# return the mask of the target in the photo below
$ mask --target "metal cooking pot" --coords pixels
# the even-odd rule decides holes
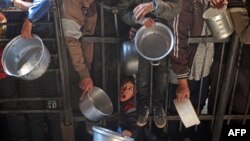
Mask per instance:
[[[46,72],[50,62],[50,55],[47,49],[44,45],[40,37],[36,35],[33,35],[33,38],[28,40],[23,38],[19,35],[13,39],[8,43],[4,49],[3,54],[1,59],[3,67],[4,70],[6,74],[20,78],[26,80],[32,80],[36,79],[40,77]]]
[[[156,21],[155,26],[154,26],[150,28],[143,26],[137,31],[135,38],[135,46],[139,54],[146,59],[152,61],[158,61],[162,59],[168,55],[173,48],[174,43],[174,39],[172,31],[165,25],[161,23],[157,22]]]
[[[138,67],[139,63],[138,54],[134,44],[134,41],[124,41],[122,44],[121,54],[121,58],[122,70],[124,74],[129,75],[133,75],[137,73],[138,71]]]
[[[95,122],[106,116],[108,116],[112,114],[113,110],[113,106],[111,101],[108,95],[101,89],[97,87],[93,87],[93,90],[88,92],[85,96],[84,99],[79,102],[79,107],[81,112],[87,119]]]
[[[203,13],[203,17],[209,28],[210,29],[213,36],[214,37],[218,39],[224,39],[230,36],[233,32],[234,31],[232,22],[229,14],[226,8],[227,8],[225,5],[224,7],[220,9],[212,8],[212,7],[208,9]]]
[[[93,141],[134,141],[134,139],[126,136],[127,137],[123,137],[118,133],[113,131],[100,127],[95,126],[91,129],[93,129]]]

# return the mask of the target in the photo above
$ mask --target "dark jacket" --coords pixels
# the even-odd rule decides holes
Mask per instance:
[[[149,14],[150,17],[155,18],[167,20],[174,18],[180,12],[181,8],[181,4],[182,0],[153,0],[154,3],[155,3],[155,7],[154,11]],[[123,22],[124,22],[128,25],[132,26],[136,26],[138,25],[138,21],[136,20],[134,15],[133,13],[133,9],[138,5],[142,3],[151,2],[152,0],[120,0],[117,5],[117,6],[122,8],[119,13]]]
[[[207,0],[186,0],[182,2],[182,9],[178,16],[174,18],[172,22],[172,26],[175,38],[175,43],[174,48],[170,55],[171,64],[172,68],[178,79],[183,78],[187,78],[190,72],[190,68],[191,68],[196,51],[197,51],[198,43],[194,43],[190,44],[188,42],[189,37],[199,37],[202,35],[202,31],[204,27],[204,21],[202,17],[203,13],[207,8],[208,7]]]
[[[246,4],[242,1],[244,0],[229,0],[228,7],[228,11],[229,9],[230,14],[234,27],[235,31],[239,37],[242,43],[249,44],[250,44],[250,19],[248,14],[249,8],[249,0],[246,0]]]
[[[136,107],[134,99],[130,99],[130,100],[125,102],[121,104],[122,109],[121,114],[121,118],[119,122],[120,127],[122,127],[122,130],[130,130],[132,133],[132,138],[135,138],[135,140],[138,136],[139,128],[136,124],[137,118],[137,114]]]
[[[233,22],[235,31],[243,44],[243,46],[241,52],[241,59],[239,65],[239,71],[238,78],[236,82],[236,87],[235,94],[233,102],[233,112],[244,114],[247,107],[247,105],[249,94],[250,86],[249,88],[250,83],[249,79],[250,75],[250,60],[249,62],[250,56],[250,19],[249,15],[250,7],[250,1],[246,0],[246,4],[241,0],[229,0],[228,3],[228,9],[230,13],[232,21]],[[250,110],[247,111],[250,112]]]

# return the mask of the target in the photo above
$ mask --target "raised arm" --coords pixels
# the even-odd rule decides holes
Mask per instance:
[[[37,21],[48,12],[52,4],[52,0],[34,0],[32,6],[30,6],[28,10],[28,14],[27,18],[32,22],[33,22],[33,23]]]
[[[127,24],[133,26],[137,24],[141,24],[141,22],[149,13],[154,16],[160,18],[167,20],[171,19],[177,16],[181,9],[181,6],[182,0],[153,0],[148,2],[142,3],[136,3],[135,1],[131,0],[120,0],[117,6],[124,8],[120,11],[120,15],[123,21]]]
[[[182,3],[182,9],[178,16],[173,20],[173,29],[174,37],[175,41],[174,48],[170,55],[170,59],[173,71],[174,71],[178,80],[178,86],[176,92],[177,99],[182,101],[189,97],[190,93],[188,85],[187,78],[189,74],[190,68],[190,64],[192,64],[193,58],[195,54],[196,49],[188,44],[188,39],[192,32],[193,27],[197,20],[194,20],[200,15],[194,15],[194,6],[192,5],[196,4],[198,8],[199,7],[201,6],[193,2],[193,0],[184,0]],[[196,27],[197,30],[200,27]],[[196,12],[199,13],[201,12]]]
[[[47,13],[50,8],[52,1],[53,0],[34,0],[32,4],[28,9],[28,15],[23,24],[21,32],[22,37],[26,39],[31,39],[32,37],[32,26],[34,22],[36,22],[43,16]]]
[[[173,18],[177,16],[181,9],[182,1],[183,0],[153,0],[153,6],[154,6],[152,14],[156,15],[157,17],[162,18],[168,20]]]
[[[119,16],[124,23],[131,26],[134,26],[138,24],[138,22],[135,17],[133,13],[133,9],[136,5],[137,4],[132,1],[134,0],[119,0],[118,4],[116,5],[121,8],[122,8],[119,12]]]

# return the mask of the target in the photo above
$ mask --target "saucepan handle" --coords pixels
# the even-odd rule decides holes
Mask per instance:
[[[154,66],[159,66],[160,65],[160,61],[151,61],[151,65]]]

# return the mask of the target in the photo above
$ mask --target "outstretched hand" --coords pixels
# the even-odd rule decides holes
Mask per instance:
[[[32,22],[27,19],[26,18],[23,24],[21,32],[21,36],[26,39],[32,39],[32,32],[31,34],[32,28]]]
[[[123,130],[121,136],[122,134],[122,138],[123,137],[127,136],[130,137],[132,136],[132,132],[128,130]]]
[[[155,23],[154,19],[150,18],[144,18],[141,23],[143,25],[147,27],[148,28],[149,28],[155,25]]]
[[[136,19],[138,20],[144,17],[145,17],[145,15],[151,12],[152,10],[153,12],[153,7],[152,2],[147,2],[149,3],[144,3],[140,4],[134,8],[133,12],[135,16]]]
[[[228,0],[211,0],[211,6],[218,9],[222,8],[222,7],[228,3]]]
[[[179,82],[179,84],[176,91],[176,95],[178,100],[180,101],[184,101],[188,98],[190,97],[190,91],[188,86],[187,79],[182,79],[178,80]]]
[[[20,0],[13,0],[13,4],[16,8],[17,7],[22,10],[27,11],[28,11],[29,7],[33,6],[32,5],[32,2]]]
[[[84,77],[86,78],[82,78],[80,82],[80,86],[83,91],[82,96],[81,94],[80,100],[82,100],[87,93],[87,92],[92,90],[93,88],[93,82],[91,78],[92,77]]]

